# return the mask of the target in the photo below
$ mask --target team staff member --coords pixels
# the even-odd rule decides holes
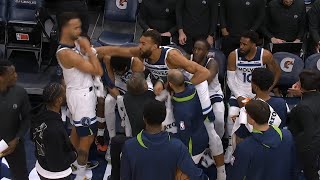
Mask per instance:
[[[23,140],[23,138],[27,131],[28,130],[31,118],[31,114],[30,113],[31,107],[27,93],[22,87],[16,85],[17,76],[15,68],[11,62],[4,60],[0,60],[0,116],[1,114],[0,123],[0,140],[3,139],[7,143],[9,147],[0,154],[0,157],[5,157],[10,167],[11,174],[13,177],[13,179],[20,180],[24,180],[28,179],[28,174],[26,162],[25,150]]]
[[[179,44],[187,53],[192,54],[192,49],[194,44],[197,39],[202,38],[207,39],[208,43],[213,46],[217,25],[218,15],[218,0],[204,0],[200,1],[188,0],[177,0],[177,8],[176,12],[177,22],[179,37]]]
[[[44,104],[42,104],[33,110],[34,115],[32,120],[31,133],[32,138],[35,144],[36,153],[37,160],[36,165],[36,169],[39,175],[41,180],[55,179],[64,180],[71,180],[70,174],[73,172],[70,166],[77,158],[77,153],[75,149],[71,143],[68,135],[66,131],[60,114],[61,106],[65,105],[66,101],[66,95],[65,88],[61,85],[57,83],[53,83],[48,85],[44,88],[43,95]]]
[[[169,88],[173,90],[172,99],[172,110],[175,121],[177,128],[177,136],[188,148],[191,155],[193,159],[196,164],[200,164],[199,162],[205,150],[209,145],[211,152],[210,153],[215,161],[216,166],[217,170],[217,180],[223,180],[226,178],[224,162],[223,148],[222,143],[220,138],[215,131],[213,122],[210,122],[206,117],[202,115],[201,108],[201,103],[194,85],[190,84],[190,82],[186,82],[183,74],[180,70],[173,69],[169,70],[168,77],[168,82]],[[213,178],[211,174],[210,171],[207,175]]]
[[[239,47],[239,42],[241,34],[249,30],[253,31],[257,31],[263,24],[264,19],[265,15],[265,1],[261,0],[243,0],[239,1],[227,0],[222,0],[220,9],[221,17],[221,30],[223,37],[221,47],[222,45],[222,50],[225,55],[228,56],[230,52]]]
[[[320,152],[320,112],[319,113],[320,105],[320,92],[318,91],[320,79],[320,75],[318,71],[304,70],[299,76],[301,86],[302,94],[302,98],[300,102],[297,106],[293,108],[290,114],[290,121],[289,128],[294,136],[298,152],[299,159],[302,164],[305,177],[309,180],[314,180],[319,179],[318,169],[318,159]]]
[[[86,166],[88,159],[89,150],[91,145],[94,140],[94,136],[97,130],[96,105],[97,98],[93,89],[93,80],[92,76],[102,76],[103,72],[101,65],[96,54],[93,50],[88,39],[80,37],[81,31],[81,21],[78,15],[73,13],[64,13],[61,17],[61,30],[60,45],[56,53],[57,59],[63,71],[63,75],[66,87],[67,104],[72,116],[74,126],[71,132],[71,141],[78,152],[78,157],[75,166],[77,168],[76,173],[76,180],[82,180],[85,178],[90,178],[92,172],[89,170],[86,171]],[[80,49],[83,49],[87,57],[86,57],[80,53]],[[80,48],[76,46],[77,43],[80,47]]]
[[[156,0],[150,0],[146,1],[142,1],[140,5],[139,13],[138,17],[138,21],[144,32],[150,29],[154,29],[161,33],[161,36],[174,37],[176,37],[173,39],[177,39],[176,13],[176,0],[164,0],[160,1]]]
[[[166,108],[164,103],[155,100],[151,100],[144,105],[143,117],[146,127],[145,129],[140,132],[137,136],[127,141],[124,146],[121,161],[121,180],[129,180],[133,179],[146,180],[154,179],[165,180],[175,179],[176,169],[178,168],[192,180],[203,180],[208,179],[201,169],[197,168],[192,160],[186,146],[181,141],[170,136],[168,132],[162,131],[162,123],[166,116]]]
[[[304,38],[306,18],[306,9],[303,0],[273,0],[267,5],[266,12],[265,23],[262,27],[263,33],[266,38],[267,36],[267,41],[272,43],[295,42],[301,42]]]
[[[293,138],[290,131],[278,128],[274,126],[269,126],[268,121],[269,121],[270,113],[269,105],[267,103],[260,100],[251,100],[244,106],[248,115],[247,122],[253,126],[253,130],[252,134],[237,146],[234,154],[235,160],[227,177],[230,180],[264,180],[293,180],[297,178],[296,169],[296,155]]]

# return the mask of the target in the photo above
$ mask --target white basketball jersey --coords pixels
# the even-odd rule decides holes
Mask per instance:
[[[144,59],[144,64],[147,70],[148,69],[150,71],[151,75],[151,79],[167,79],[167,76],[169,68],[168,67],[166,63],[166,59],[168,54],[170,50],[175,49],[167,46],[162,46],[161,49],[161,54],[159,59],[156,63],[152,64],[149,61],[149,59]]]
[[[77,90],[89,88],[93,86],[93,79],[91,74],[86,73],[82,72],[74,67],[68,69],[64,67],[63,66],[60,61],[57,55],[57,60],[63,71],[63,75],[67,90]],[[56,54],[63,50],[70,49],[84,57],[84,59],[88,59],[86,57],[81,54],[80,49],[78,46],[72,47],[64,45],[59,45]]]
[[[241,96],[252,98],[255,96],[252,92],[251,84],[252,74],[253,70],[256,68],[261,68],[266,66],[263,63],[263,48],[257,47],[256,55],[255,56],[252,60],[248,60],[243,57],[239,56],[239,54],[238,49],[235,50],[236,54],[236,65],[235,78],[235,82],[237,86],[241,92]]]

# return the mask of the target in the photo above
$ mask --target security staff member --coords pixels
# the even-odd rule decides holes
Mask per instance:
[[[3,139],[7,143],[9,147],[0,154],[0,157],[5,157],[10,167],[11,172],[13,179],[18,180],[24,180],[28,179],[28,173],[26,164],[26,160],[24,144],[22,140],[27,131],[29,127],[29,123],[31,118],[30,114],[31,106],[29,102],[28,96],[25,90],[21,87],[16,85],[17,75],[15,71],[15,67],[8,61],[0,60],[0,116],[1,114],[0,123],[0,140]]]

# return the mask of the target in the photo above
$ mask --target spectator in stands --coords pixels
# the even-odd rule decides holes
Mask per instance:
[[[71,180],[70,176],[72,172],[71,165],[77,158],[77,153],[70,140],[63,123],[60,112],[62,106],[66,104],[66,96],[65,87],[57,83],[52,83],[45,87],[43,93],[43,97],[44,103],[33,109],[34,116],[32,121],[31,132],[32,139],[35,143],[36,151],[35,153],[37,158],[36,169],[39,175],[41,180],[55,179],[66,180]]]
[[[2,152],[0,152],[0,158],[5,157],[9,165],[10,169],[13,179],[18,180],[24,180],[28,179],[28,173],[27,169],[24,143],[23,139],[29,127],[31,116],[30,111],[31,107],[27,93],[22,87],[16,85],[17,75],[15,68],[12,63],[6,60],[0,60],[0,116],[1,114],[0,123],[0,141],[3,140],[8,144],[8,148]]]
[[[298,105],[291,110],[290,117],[290,122],[289,127],[295,139],[298,152],[298,156],[301,164],[302,164],[305,177],[309,180],[314,180],[319,179],[318,169],[318,159],[320,152],[320,111],[319,113],[320,105],[320,92],[316,90],[319,88],[320,76],[319,71],[305,70],[299,75],[302,93],[302,99]]]
[[[177,43],[177,36],[176,15],[176,0],[161,0],[163,1],[155,0],[150,0],[146,1],[142,1],[140,8],[138,17],[138,21],[144,32],[150,29],[154,29],[161,33],[161,36],[172,37],[175,43],[176,41]]]
[[[87,35],[89,27],[88,7],[85,0],[45,0],[45,6],[48,10],[56,15],[59,23],[61,17],[60,17],[63,12],[71,12],[78,13],[80,17],[82,24],[82,32]]]
[[[265,25],[263,27],[263,35],[267,38],[267,42],[277,43],[290,42],[300,42],[303,40],[305,31],[306,13],[305,5],[303,0],[272,0],[268,5],[266,9]]]
[[[139,133],[136,138],[132,138],[125,143],[123,150],[121,162],[121,179],[124,180],[137,179],[141,180],[160,179],[175,179],[176,169],[178,168],[191,179],[207,179],[202,170],[196,167],[185,145],[180,140],[170,137],[169,133],[162,130],[162,123],[166,116],[166,109],[165,104],[156,100],[151,100],[144,105],[143,118],[147,127]]]
[[[213,46],[215,38],[218,16],[218,0],[204,0],[200,1],[188,0],[177,0],[177,8],[176,12],[180,46],[188,53],[191,54],[192,52],[193,46],[196,40],[202,38],[206,39],[212,47]]]
[[[148,86],[143,73],[133,73],[131,77],[127,83],[127,92],[124,96],[123,101],[128,118],[130,123],[132,134],[126,136],[136,136],[145,126],[143,120],[143,111],[145,103],[150,100],[156,98],[153,92],[148,90]],[[125,142],[129,138],[122,135],[117,135],[111,139],[111,161],[112,167],[110,180],[120,180],[120,155],[122,151],[122,148]]]
[[[275,179],[280,180],[294,180],[296,177],[296,172],[295,168],[296,164],[296,158],[294,143],[291,133],[288,130],[280,129],[274,126],[269,126],[268,123],[270,115],[270,110],[268,105],[266,102],[259,100],[251,100],[245,105],[245,109],[248,115],[248,123],[252,125],[254,129],[250,136],[240,143],[237,147],[234,154],[235,160],[227,177],[229,180],[241,180],[245,179],[250,180],[266,179],[270,180]]]
[[[319,53],[320,47],[320,0],[318,0],[313,3],[312,7],[308,12],[309,28],[309,32],[312,39],[310,50],[313,52],[311,53]]]
[[[221,30],[223,37],[221,47],[222,45],[222,50],[225,55],[228,56],[230,52],[234,50],[239,47],[240,38],[241,34],[249,30],[256,31],[260,28],[263,23],[265,14],[265,1],[261,0],[248,0],[242,1],[226,0],[222,0],[221,3]]]

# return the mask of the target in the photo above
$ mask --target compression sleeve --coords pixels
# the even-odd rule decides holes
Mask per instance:
[[[235,71],[227,71],[227,83],[233,95],[234,95],[237,99],[240,95],[241,97],[240,92],[237,91],[238,89],[237,85],[236,87],[235,78]]]

